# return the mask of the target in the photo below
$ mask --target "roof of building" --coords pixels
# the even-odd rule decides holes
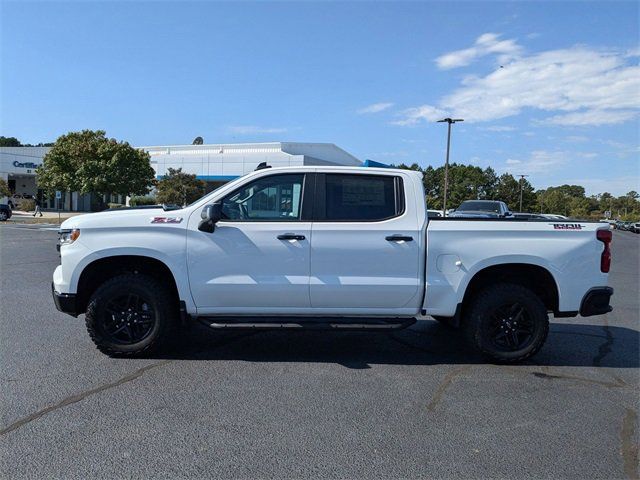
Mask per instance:
[[[363,164],[360,160],[334,144],[330,143],[284,142],[264,142],[260,143],[207,144],[199,145],[178,145],[156,146],[146,146],[138,147],[148,152],[151,156],[176,154],[183,155],[199,155],[205,153],[230,154],[273,153],[280,152],[292,155],[303,155],[311,157],[317,157],[329,160],[333,158],[340,159],[340,163],[357,166]]]

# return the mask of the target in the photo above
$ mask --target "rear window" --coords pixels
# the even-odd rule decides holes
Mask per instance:
[[[375,221],[387,219],[402,214],[403,204],[401,177],[364,175],[328,174],[325,178],[326,203],[325,218],[329,221]]]
[[[498,202],[484,201],[464,201],[456,211],[485,211],[489,212],[500,213],[500,206]]]

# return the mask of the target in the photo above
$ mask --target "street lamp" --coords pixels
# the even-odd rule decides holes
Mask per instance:
[[[522,212],[523,196],[523,182],[524,178],[530,176],[521,174],[517,176],[521,177],[520,178],[520,187],[519,212],[523,213]]]
[[[443,216],[446,216],[447,190],[448,192],[448,176],[449,156],[450,150],[451,128],[451,124],[458,122],[463,122],[463,119],[459,119],[445,118],[436,122],[441,123],[447,122],[448,124],[447,148],[446,153],[445,172],[444,185],[443,210]]]

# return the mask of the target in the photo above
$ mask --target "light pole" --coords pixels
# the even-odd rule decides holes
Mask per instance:
[[[459,119],[446,118],[438,121],[439,124],[444,122],[448,123],[447,148],[446,153],[445,170],[444,185],[443,208],[443,216],[446,216],[446,209],[448,186],[448,176],[449,156],[450,150],[451,128],[451,124],[458,122],[463,122],[463,119]]]
[[[519,208],[519,212],[522,213],[523,193],[523,182],[524,178],[530,176],[521,174],[517,176],[520,176],[520,191]]]

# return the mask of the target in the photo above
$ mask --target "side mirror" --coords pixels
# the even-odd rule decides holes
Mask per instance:
[[[512,212],[508,211],[506,211],[504,215],[505,218],[513,217],[513,216]]]
[[[201,213],[201,220],[198,226],[198,230],[209,233],[213,233],[215,229],[215,225],[222,217],[222,202],[215,202],[214,204],[208,205],[204,207]]]

